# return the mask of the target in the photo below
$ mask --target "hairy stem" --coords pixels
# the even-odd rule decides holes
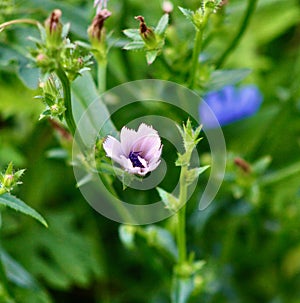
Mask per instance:
[[[179,203],[180,207],[182,205],[181,209],[177,212],[177,235],[178,255],[178,264],[183,264],[186,260],[187,253],[186,250],[186,208],[187,192],[186,175],[188,168],[187,164],[186,166],[182,166],[180,177],[180,181],[179,179],[180,185]]]
[[[106,60],[102,60],[101,63],[99,60],[98,65],[97,75],[98,85],[98,91],[100,95],[106,91],[106,85],[107,67],[107,62]]]
[[[65,73],[61,67],[56,68],[56,73],[62,85],[64,97],[64,103],[66,108],[65,115],[64,113],[65,120],[69,128],[72,135],[74,136],[74,135],[76,131],[76,126],[75,121],[73,116],[71,98],[70,82]]]
[[[196,75],[198,67],[198,63],[201,50],[202,46],[203,35],[203,31],[202,29],[198,29],[197,31],[196,29],[196,34],[195,39],[193,52],[192,59],[192,63],[190,76],[189,83],[189,87],[192,88],[194,87]]]
[[[15,19],[17,20],[13,20],[0,24],[0,32],[4,30],[7,27],[11,25],[18,24],[30,24],[35,25],[37,26],[39,22],[35,20],[31,19]]]

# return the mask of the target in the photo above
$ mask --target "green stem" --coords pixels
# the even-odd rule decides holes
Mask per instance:
[[[6,28],[7,27],[14,24],[30,24],[35,25],[37,26],[39,22],[35,20],[31,19],[15,19],[17,20],[13,20],[0,24],[0,32]]]
[[[233,39],[232,41],[227,48],[216,62],[216,69],[219,69],[224,63],[231,52],[235,49],[244,33],[248,26],[252,15],[255,10],[258,0],[248,0],[248,4],[246,12],[239,29],[236,35]]]
[[[183,205],[179,211],[177,213],[177,233],[178,257],[178,264],[183,264],[186,260],[186,254],[187,256],[186,249],[186,212],[187,186],[185,178],[188,167],[186,166],[182,166],[180,177],[180,188],[179,201],[179,205]]]
[[[199,56],[201,51],[202,46],[203,34],[203,30],[201,29],[197,29],[195,38],[194,47],[193,51],[192,60],[191,72],[189,82],[189,87],[192,88],[194,87],[195,80],[198,67]]]
[[[100,95],[106,91],[106,86],[107,68],[107,61],[105,60],[100,61],[102,62],[98,61],[97,79],[98,81],[98,91]]]
[[[73,116],[71,98],[70,82],[65,73],[61,67],[56,68],[56,73],[62,85],[64,97],[64,103],[66,108],[65,115],[65,120],[69,128],[72,135],[74,136],[74,135],[76,131],[76,126],[75,121]]]
[[[267,175],[263,177],[259,180],[259,184],[262,186],[267,186],[276,183],[285,179],[292,176],[300,173],[300,162],[297,162],[293,164],[278,171],[271,174]]]

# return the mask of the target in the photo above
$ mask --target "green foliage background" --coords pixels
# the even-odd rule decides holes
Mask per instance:
[[[252,70],[242,83],[255,83],[265,96],[263,106],[256,115],[223,128],[229,154],[226,179],[216,199],[209,208],[202,212],[197,211],[197,203],[202,184],[189,203],[188,214],[188,242],[199,258],[208,262],[203,270],[204,288],[200,297],[193,298],[190,302],[217,303],[233,302],[300,303],[300,176],[299,172],[300,114],[300,60],[299,45],[300,23],[300,2],[296,0],[260,0],[246,32],[237,48],[231,54],[223,67],[227,69],[248,68]],[[43,105],[33,98],[37,92],[28,88],[35,85],[35,72],[26,68],[27,62],[26,53],[30,43],[25,37],[38,35],[34,27],[17,25],[0,33],[0,165],[3,170],[11,160],[18,168],[26,167],[26,173],[16,194],[45,217],[49,225],[47,229],[28,218],[9,210],[3,213],[1,233],[2,260],[9,275],[9,281],[0,280],[0,296],[6,282],[14,299],[0,302],[34,303],[47,302],[108,302],[113,303],[168,302],[169,274],[173,267],[168,256],[138,235],[134,249],[124,247],[118,236],[118,224],[100,216],[84,200],[76,188],[72,168],[62,159],[50,158],[48,151],[60,145],[57,137],[48,121],[38,121]],[[194,28],[177,9],[178,5],[196,10],[200,1],[173,1],[175,8],[171,16],[173,33],[165,46],[164,53],[149,67],[142,52],[124,52],[119,46],[127,39],[121,32],[127,28],[138,28],[134,16],[143,15],[149,25],[156,24],[162,14],[161,1],[111,0],[108,8],[114,13],[105,25],[117,40],[108,55],[108,88],[132,80],[155,78],[184,83],[193,46]],[[87,40],[86,30],[94,15],[91,1],[70,0],[66,1],[6,0],[0,3],[0,23],[16,18],[30,17],[42,22],[55,7],[63,10],[63,22],[71,22],[71,36],[75,39]],[[230,0],[223,16],[213,19],[207,34],[203,53],[210,61],[218,58],[237,30],[246,6],[246,1]],[[272,161],[266,173],[275,180],[260,187],[258,199],[248,187],[244,196],[237,198],[239,177],[233,162],[234,155],[244,157],[250,164],[265,156],[270,156]],[[205,89],[201,85],[208,73],[209,65],[203,64],[198,92],[202,95]],[[295,167],[295,173],[285,178],[284,172],[287,167]],[[129,114],[118,117],[118,127],[123,126]],[[205,146],[198,150],[203,154],[207,151]],[[162,226],[171,224],[163,221]]]

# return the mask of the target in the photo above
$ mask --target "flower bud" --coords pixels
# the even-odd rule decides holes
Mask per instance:
[[[140,21],[140,25],[139,29],[140,33],[141,36],[148,48],[156,48],[157,44],[157,42],[155,34],[153,30],[146,25],[145,21],[143,16],[136,16],[135,19],[139,21]]]
[[[45,24],[46,36],[47,46],[50,47],[57,47],[61,44],[62,40],[62,25],[60,21],[60,18],[62,14],[61,10],[57,9],[55,9],[51,14],[47,20],[46,18]]]
[[[103,59],[106,55],[105,33],[104,22],[105,20],[111,16],[111,12],[106,9],[102,9],[104,10],[99,11],[93,20],[92,23],[88,29],[88,35],[91,42],[92,46],[97,52],[98,53],[94,53],[95,56],[98,61]]]
[[[6,173],[0,173],[0,195],[11,191],[17,185],[23,183],[19,181],[25,170],[21,169],[23,170],[14,171],[12,161],[8,166],[5,172]]]
[[[164,1],[162,5],[162,10],[163,8],[164,13],[170,14],[173,10],[174,6],[172,2],[168,1]]]
[[[11,188],[14,182],[14,176],[12,174],[8,174],[4,176],[3,185],[3,187]]]
[[[103,10],[101,10],[95,17],[91,25],[88,29],[88,34],[93,45],[94,44],[103,42],[103,37],[104,26],[104,22],[107,18],[111,16],[111,12],[109,10],[105,9]]]

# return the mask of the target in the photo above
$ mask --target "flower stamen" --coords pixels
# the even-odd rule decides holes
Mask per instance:
[[[135,152],[131,151],[129,154],[129,156],[128,156],[132,163],[133,167],[136,167],[145,168],[139,159],[139,156],[140,152]]]

